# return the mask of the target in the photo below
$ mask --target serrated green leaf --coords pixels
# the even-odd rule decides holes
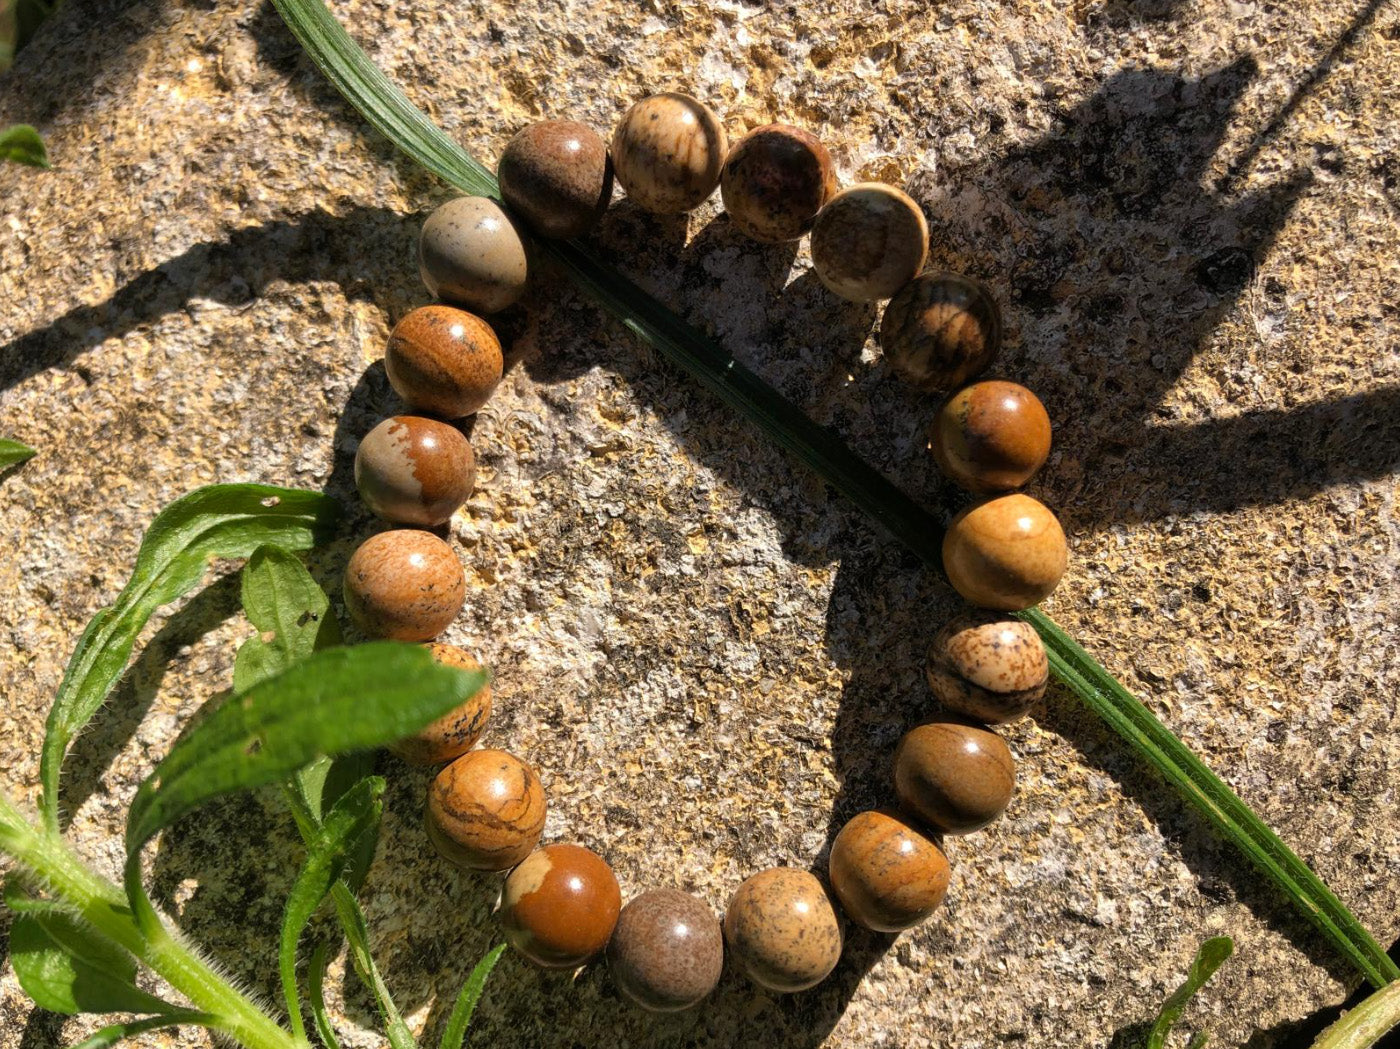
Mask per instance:
[[[0,438],[0,470],[5,469],[23,463],[37,454],[36,450],[18,441]]]
[[[45,169],[50,167],[45,145],[37,130],[29,125],[20,124],[11,126],[0,132],[0,160],[6,160],[29,166]]]
[[[441,1040],[440,1049],[460,1049],[476,1007],[484,991],[487,980],[506,949],[504,942],[494,948],[480,960],[469,975],[457,999]]]
[[[1184,982],[1163,1004],[1149,1034],[1147,1045],[1148,1049],[1162,1049],[1168,1034],[1180,1017],[1186,1005],[1233,952],[1234,946],[1230,937],[1215,937],[1204,942],[1199,949]]]
[[[336,502],[324,494],[259,485],[215,485],[196,490],[166,507],[153,522],[141,544],[131,578],[114,604],[98,613],[81,636],[49,715],[41,758],[42,812],[51,831],[58,828],[59,776],[64,755],[73,738],[92,718],[124,670],[139,633],[157,608],[181,597],[199,583],[211,559],[247,557],[259,547],[271,543],[292,549],[307,549],[326,536],[339,511]]]
[[[168,1013],[104,1027],[73,1047],[73,1049],[108,1049],[122,1040],[155,1030],[186,1025],[194,1025],[217,1028],[217,1018],[211,1015],[188,1010],[173,1010]]]
[[[384,781],[376,776],[362,781],[340,798],[327,814],[308,853],[306,861],[289,894],[280,937],[279,966],[285,998],[295,1035],[305,1038],[296,981],[296,950],[302,934],[314,913],[339,879],[365,838],[377,836]]]
[[[10,956],[20,986],[42,1008],[67,1015],[91,1012],[156,1012],[168,1009],[167,1004],[135,987],[136,962],[128,953],[84,925],[72,915],[56,908],[40,906],[17,916],[10,930]]]
[[[264,546],[254,551],[241,575],[241,598],[245,615],[260,634],[245,641],[239,649],[235,660],[233,686],[236,693],[243,693],[257,683],[317,651],[339,644],[342,639],[339,624],[331,610],[328,597],[295,555],[277,546]]]
[[[340,1049],[325,1003],[323,989],[324,977],[329,959],[328,945],[320,942],[314,950],[308,968],[308,995],[318,1033],[326,1049]]]

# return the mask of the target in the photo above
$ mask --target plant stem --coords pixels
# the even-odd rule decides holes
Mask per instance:
[[[306,1049],[306,1042],[297,1040],[162,925],[154,936],[142,933],[128,907],[126,897],[116,885],[88,869],[59,836],[31,825],[6,796],[0,793],[0,848],[37,877],[60,901],[76,910],[94,929],[122,947],[187,998],[199,1010],[217,1018],[217,1028],[249,1049]]]
[[[1400,1026],[1400,982],[1393,982],[1367,998],[1324,1032],[1314,1044],[1312,1049],[1364,1049],[1377,1044],[1388,1032]]]

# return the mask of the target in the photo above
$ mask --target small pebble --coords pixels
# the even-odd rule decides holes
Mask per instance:
[[[484,314],[500,311],[517,301],[526,289],[529,267],[525,238],[507,212],[495,201],[481,197],[459,197],[440,206],[426,219],[419,240],[420,274],[430,294]]]
[[[1015,785],[1015,767],[1009,748],[995,731],[968,721],[946,718],[925,723],[909,731],[898,744],[894,759],[894,784],[900,807],[910,815],[949,834],[965,834],[986,826],[1006,809]]]
[[[736,228],[757,241],[772,243],[796,240],[809,231],[823,205],[836,193],[837,183],[832,160],[826,148],[814,135],[802,129],[782,124],[769,124],[750,131],[731,150],[721,173],[721,192],[726,210]]]
[[[986,499],[960,512],[949,525],[942,546],[944,568],[953,587],[972,605],[1003,611],[1018,611],[1040,603],[1053,592],[1067,567],[1067,543],[1057,517],[1037,499],[1018,493]]]
[[[923,211],[904,191],[879,183],[862,183],[839,192],[820,210],[812,230],[811,253],[814,268],[821,282],[835,294],[857,303],[890,298],[919,274],[926,259],[929,234]]]
[[[440,771],[428,790],[425,821],[429,838],[442,857],[464,868],[476,871],[504,871],[522,861],[536,847],[545,823],[547,802],[539,777],[528,764],[504,751],[485,749],[466,753]]]
[[[953,712],[988,723],[1002,723],[1021,717],[1044,695],[1050,670],[1043,642],[1030,624],[995,612],[973,611],[957,617],[944,626],[932,643],[926,665],[927,680],[937,701]]]
[[[899,932],[921,923],[942,903],[950,882],[950,865],[938,844],[895,811],[883,809],[859,813],[842,828],[830,847],[829,872],[832,888],[846,914],[857,923],[878,932]]]
[[[989,291],[981,283],[953,274],[927,273],[910,282],[891,299],[883,314],[879,335],[880,347],[893,370],[913,386],[926,391],[954,389],[981,373],[993,362],[1000,347],[1001,325],[999,309]]]
[[[389,750],[404,761],[419,765],[435,765],[454,760],[469,751],[481,737],[492,710],[492,687],[487,683],[462,705],[414,734],[389,745]],[[430,652],[439,663],[464,670],[479,670],[483,667],[475,657],[453,645],[435,642],[429,645]]]
[[[690,211],[707,199],[717,186],[729,146],[724,128],[716,114],[704,104],[682,93],[666,92],[639,101],[628,110],[614,132],[611,150],[617,180],[630,199],[649,213],[674,214]]]
[[[355,457],[354,474],[360,496],[372,512],[391,523],[433,528],[447,522],[473,492],[476,472],[475,457],[469,442],[458,430],[448,424],[417,416],[396,416],[381,422],[363,438]]]
[[[932,451],[939,466],[947,478],[970,492],[985,494],[1010,490],[1026,484],[1044,464],[1051,447],[1051,423],[1043,404],[1030,390],[1016,383],[993,380],[971,384],[953,395],[941,409],[932,429]]]
[[[371,536],[353,553],[345,572],[343,592],[348,613],[359,628],[369,637],[405,641],[431,641],[451,624],[465,601],[465,576],[453,548],[430,532],[412,529],[396,529]]]
[[[653,889],[631,900],[622,910],[607,949],[609,970],[621,994],[644,1009],[655,1012],[675,1012],[694,1006],[712,992],[721,977],[723,962],[723,937],[720,924],[709,905],[692,895],[672,888]]]
[[[816,985],[832,971],[841,956],[842,936],[835,909],[822,883],[811,872],[778,866],[755,874],[740,885],[729,902],[724,919],[724,935],[732,957],[753,982],[772,991],[787,993],[801,991]]]
[[[621,899],[618,883],[609,865],[591,850],[573,844],[554,844],[532,852],[508,877],[503,890],[501,917],[506,939],[515,950],[537,965],[549,969],[571,969],[579,967],[606,947],[619,917]]]
[[[385,356],[385,369],[393,390],[414,410],[449,419],[457,419],[479,411],[497,387],[503,376],[503,352],[495,333],[485,321],[466,311],[443,305],[431,305],[412,310],[401,319],[390,334]]]
[[[497,174],[503,201],[534,231],[545,238],[564,239],[579,237],[589,232],[606,211],[612,195],[613,169],[607,147],[599,135],[586,125],[573,121],[545,120],[526,126],[510,140],[499,159]]]

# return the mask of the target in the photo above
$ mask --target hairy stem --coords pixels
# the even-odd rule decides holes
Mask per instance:
[[[1364,1049],[1377,1045],[1388,1032],[1400,1026],[1400,982],[1393,982],[1367,998],[1324,1032],[1314,1044],[1312,1049]]]

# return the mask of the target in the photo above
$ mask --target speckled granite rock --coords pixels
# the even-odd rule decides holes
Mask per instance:
[[[1398,524],[1400,202],[1400,24],[1392,7],[1175,0],[1090,0],[1078,4],[811,0],[769,7],[724,1],[362,2],[335,6],[377,60],[484,161],[533,116],[582,118],[604,132],[636,97],[672,84],[713,102],[732,132],[780,118],[821,130],[844,178],[902,183],[929,212],[934,264],[979,275],[1000,291],[1010,334],[1000,371],[1037,390],[1056,421],[1056,449],[1034,491],[1060,511],[1073,545],[1071,571],[1049,608],[1268,818],[1386,943],[1400,934]],[[390,324],[425,299],[411,256],[417,223],[448,192],[396,155],[331,93],[268,8],[190,0],[68,4],[0,82],[0,119],[40,125],[58,170],[0,169],[0,433],[33,443],[41,456],[0,482],[0,759],[7,791],[32,798],[43,718],[79,629],[123,584],[142,531],[163,503],[216,478],[326,487],[352,510],[343,539],[313,560],[328,581],[372,522],[354,503],[350,468],[357,439],[397,405],[378,362]],[[766,864],[817,862],[845,817],[889,797],[886,766],[901,730],[931,709],[920,665],[933,630],[957,607],[949,591],[820,484],[548,273],[499,325],[512,368],[474,427],[480,489],[454,523],[472,591],[451,639],[496,667],[498,712],[486,737],[537,762],[553,799],[546,838],[579,840],[611,859],[629,895],[654,884],[684,887],[720,906],[745,875]],[[504,961],[482,1004],[473,1045],[1097,1046],[1150,1015],[1207,934],[1235,934],[1239,953],[1187,1017],[1224,1045],[1273,1046],[1310,1011],[1341,1000],[1356,981],[1169,793],[1061,690],[1009,733],[1022,781],[1005,820],[953,846],[950,901],[930,924],[895,941],[854,933],[834,979],[809,994],[775,999],[729,976],[704,1010],[656,1021],[627,1008],[597,966],[572,981]],[[714,203],[686,220],[654,220],[621,203],[595,237],[622,267],[725,343],[929,506],[958,506],[923,450],[934,403],[894,381],[870,338],[876,314],[828,295],[793,247],[757,247],[734,234]],[[126,800],[180,725],[228,676],[242,624],[227,580],[151,626],[149,647],[71,760],[68,803],[79,848],[115,873]],[[384,757],[389,815],[365,902],[389,982],[417,1026],[436,1029],[472,962],[500,935],[489,917],[499,882],[456,873],[431,855],[419,818],[429,774]],[[250,986],[273,995],[275,924],[299,849],[273,796],[218,803],[165,836],[154,858],[154,885],[193,937]],[[0,980],[0,1049],[68,1044],[94,1026],[30,1012],[8,969]],[[355,984],[334,1002],[349,1045],[378,1045],[371,1003]],[[189,1030],[142,1044],[205,1044]]]

